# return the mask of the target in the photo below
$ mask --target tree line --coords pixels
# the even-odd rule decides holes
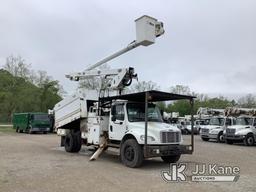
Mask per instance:
[[[31,68],[31,64],[28,64],[21,56],[10,56],[6,58],[6,62],[2,69],[0,67],[0,122],[10,122],[12,118],[12,114],[15,112],[47,112],[48,109],[52,109],[56,103],[60,101],[64,92],[64,91],[61,85],[44,71],[35,71]],[[240,107],[251,108],[256,107],[256,99],[254,95],[249,94],[237,100],[231,100],[222,96],[211,98],[208,95],[192,92],[188,86],[180,85],[176,85],[169,88],[169,92],[179,94],[183,94],[196,96],[195,103],[195,111],[200,107],[219,108],[223,108],[235,106]],[[180,101],[168,102],[159,102],[158,104],[161,109],[167,112],[179,112],[181,116],[188,114],[190,114],[190,105],[187,101],[179,100]],[[151,81],[141,81],[133,83],[130,87],[124,89],[125,93],[140,92],[150,90],[160,90],[160,86]],[[78,88],[96,89],[98,90],[104,86],[100,78],[96,77],[97,78],[86,79],[78,83]],[[110,69],[109,65],[104,65],[99,69]]]
[[[227,107],[233,107],[252,108],[256,108],[256,98],[255,96],[251,94],[247,94],[246,96],[241,97],[237,100],[232,99],[232,100],[229,99],[223,96],[220,96],[211,98],[206,94],[201,94],[193,92],[192,92],[188,86],[180,85],[170,86],[169,91],[171,93],[182,94],[187,95],[191,95],[196,97],[194,104],[194,112],[196,112],[197,111],[199,107],[205,107],[212,108],[223,109]],[[158,106],[163,110],[167,112],[179,112],[180,116],[183,116],[191,113],[190,104],[188,101],[184,100],[177,100],[179,101],[169,102],[162,102],[158,103]],[[132,92],[137,92],[142,91],[153,90],[151,89],[159,90],[160,86],[159,86],[155,83],[151,81],[147,82],[143,81],[145,82],[139,82],[134,84],[131,88]]]
[[[0,122],[10,122],[12,118],[12,114],[15,112],[47,112],[48,109],[52,109],[55,104],[60,101],[63,90],[58,81],[55,80],[44,71],[35,71],[31,69],[31,64],[27,64],[23,58],[19,56],[10,56],[6,58],[6,62],[0,70]]]

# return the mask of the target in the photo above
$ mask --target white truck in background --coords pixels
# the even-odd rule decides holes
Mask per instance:
[[[231,126],[224,130],[224,138],[227,144],[232,144],[236,142],[243,142],[247,146],[252,146],[255,144],[256,138],[256,109],[242,108],[227,108],[226,111],[227,116],[233,116],[237,117],[234,125]]]
[[[204,126],[200,129],[200,135],[202,140],[204,141],[208,141],[211,139],[213,139],[217,141],[218,142],[224,142],[223,131],[229,126],[233,125],[235,122],[235,118],[231,117],[228,117],[224,115],[224,109],[218,109],[206,108],[204,109],[199,109],[204,112],[201,114],[200,114],[202,117],[202,114],[211,116],[210,117],[209,124]]]
[[[132,80],[137,77],[133,68],[116,69],[106,70],[94,70],[99,66],[124,53],[141,45],[146,46],[153,44],[156,38],[164,33],[163,27],[163,23],[149,16],[142,16],[136,20],[136,41],[134,41],[125,48],[89,67],[85,71],[78,73],[73,73],[66,76],[71,80],[77,81],[88,78],[101,76],[102,86],[100,91],[80,89],[77,93],[70,97],[64,99],[55,105],[54,109],[55,119],[55,127],[59,136],[61,136],[61,144],[67,152],[79,152],[82,144],[89,146],[94,146],[98,149],[89,160],[95,160],[104,150],[112,148],[117,150],[123,164],[129,167],[139,167],[145,158],[154,157],[161,157],[163,161],[169,163],[178,161],[182,154],[192,154],[194,147],[193,133],[191,136],[191,144],[187,145],[182,144],[183,140],[180,130],[174,126],[164,123],[158,108],[154,103],[161,101],[186,99],[190,101],[191,107],[193,110],[194,101],[194,97],[190,96],[174,94],[152,90],[143,92],[128,94],[122,94],[123,89],[131,84]]]

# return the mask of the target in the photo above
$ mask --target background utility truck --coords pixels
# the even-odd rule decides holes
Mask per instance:
[[[231,108],[227,109],[226,114],[229,116],[235,116],[237,117],[234,125],[231,126],[227,128],[224,132],[224,138],[227,144],[232,144],[235,142],[244,142],[245,145],[250,146],[254,145],[256,140],[256,109],[238,108]]]
[[[14,113],[13,116],[13,128],[17,130],[15,131],[20,133],[24,132],[30,133],[42,132],[45,134],[50,131],[51,123],[47,113]]]
[[[193,109],[194,97],[174,94],[157,91],[149,91],[137,93],[126,94],[122,94],[124,88],[130,85],[132,80],[138,76],[131,67],[122,69],[100,70],[95,70],[95,68],[108,61],[140,45],[147,46],[154,43],[155,38],[163,34],[164,32],[162,23],[151,17],[147,16],[142,16],[136,20],[136,32],[137,36],[136,41],[134,41],[125,48],[89,67],[84,71],[80,73],[74,73],[66,76],[71,80],[77,81],[94,77],[100,77],[102,86],[99,92],[95,90],[81,89],[74,95],[63,100],[54,106],[55,125],[58,135],[61,136],[61,144],[64,145],[67,152],[78,152],[82,144],[95,146],[97,150],[89,160],[95,160],[105,149],[116,149],[123,164],[129,167],[139,167],[145,158],[154,157],[162,157],[163,161],[168,162],[175,162],[179,160],[181,154],[191,154],[193,151],[193,133],[191,136],[191,144],[187,145],[182,145],[182,138],[180,130],[173,126],[163,123],[160,111],[154,102],[170,100],[188,99]]]
[[[210,113],[210,114],[214,115],[210,118],[209,124],[201,127],[200,134],[202,140],[205,141],[209,141],[210,139],[214,139],[218,141],[216,142],[224,142],[223,131],[229,126],[233,125],[235,121],[236,120],[232,117],[228,117],[224,116],[224,109],[209,109]]]

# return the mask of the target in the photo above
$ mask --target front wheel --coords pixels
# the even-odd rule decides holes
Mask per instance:
[[[223,132],[220,132],[217,136],[217,142],[219,143],[223,143],[224,141],[224,139]]]
[[[253,146],[255,141],[253,135],[249,134],[245,136],[247,137],[244,138],[244,144],[247,146]]]
[[[143,153],[142,148],[137,142],[135,139],[129,139],[125,141],[124,142],[121,146],[121,151],[120,156],[121,154],[121,159],[122,163],[128,167],[135,168],[135,167],[139,167],[142,165],[143,159]]]
[[[181,155],[174,155],[172,156],[161,156],[162,160],[166,163],[175,163],[180,159]]]

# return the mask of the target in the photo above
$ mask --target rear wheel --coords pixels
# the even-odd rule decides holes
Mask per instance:
[[[19,129],[20,128],[16,127],[16,132],[19,133]]]
[[[65,144],[64,142],[65,150],[68,152],[75,153],[80,151],[81,147],[81,132],[79,131],[74,132],[73,130],[65,136]]]
[[[255,137],[251,134],[250,134],[246,135],[246,137],[244,139],[244,144],[248,146],[253,146],[255,141],[254,138]]]
[[[209,141],[209,138],[206,138],[202,137],[200,138],[204,141]]]
[[[124,142],[121,146],[121,159],[122,163],[128,167],[135,168],[135,167],[139,167],[142,165],[143,159],[143,153],[142,148],[137,142],[135,139],[129,139],[125,141]]]
[[[65,146],[65,136],[61,136],[61,140],[60,145],[61,147]]]
[[[172,156],[161,156],[162,160],[166,163],[175,163],[180,159],[181,155],[174,155]]]
[[[224,142],[224,139],[223,132],[220,132],[217,136],[217,142],[222,143]]]

